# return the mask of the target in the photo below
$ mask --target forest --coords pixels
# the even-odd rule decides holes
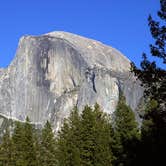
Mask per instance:
[[[94,107],[86,106],[80,115],[78,108],[74,107],[70,114],[69,118],[65,119],[61,130],[55,134],[52,129],[51,124],[47,121],[43,129],[36,129],[34,125],[30,124],[28,116],[25,123],[19,122],[13,122],[14,129],[11,135],[11,126],[7,127],[2,139],[0,147],[0,165],[5,166],[80,166],[118,166],[125,165],[123,166],[152,165],[159,165],[165,160],[164,149],[165,151],[166,128],[164,128],[164,122],[160,122],[160,126],[155,119],[150,118],[153,109],[157,109],[158,106],[156,101],[150,101],[146,106],[146,114],[141,127],[137,124],[133,111],[126,104],[125,98],[121,96],[115,112],[111,116],[103,112],[97,102]]]
[[[9,128],[6,129],[0,148],[0,164],[4,166],[6,165],[15,166],[39,166],[37,165],[44,166],[61,166],[98,165],[132,165],[136,160],[136,153],[138,153],[136,147],[140,140],[140,134],[137,122],[135,121],[135,117],[132,111],[125,103],[124,97],[122,97],[118,104],[114,120],[112,121],[109,115],[106,114],[101,111],[100,106],[96,103],[93,109],[86,105],[83,111],[80,115],[76,106],[71,113],[70,117],[64,121],[63,126],[55,137],[50,124],[47,120],[47,122],[42,130],[35,129],[30,122],[28,118],[26,119],[26,123],[16,122],[12,136],[10,133]]]

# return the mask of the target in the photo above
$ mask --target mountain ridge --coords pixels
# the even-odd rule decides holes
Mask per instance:
[[[120,90],[124,93],[127,103],[135,111],[144,90],[138,85],[140,84],[130,72],[130,62],[127,58],[114,48],[105,45],[100,42],[66,32],[52,32],[39,36],[24,36],[20,39],[18,48],[14,59],[8,67],[0,72],[0,113],[20,120],[24,121],[26,116],[29,116],[32,122],[44,124],[46,120],[50,120],[57,130],[64,118],[68,117],[73,106],[76,104],[81,111],[86,104],[93,105],[97,102],[101,105],[103,111],[110,113],[114,111],[118,101]]]

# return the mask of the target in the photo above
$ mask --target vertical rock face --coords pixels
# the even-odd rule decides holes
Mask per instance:
[[[69,115],[70,111],[75,104],[81,110],[86,104],[93,105],[97,102],[99,103],[104,111],[111,114],[115,109],[119,96],[119,92],[122,91],[126,97],[127,102],[133,110],[135,110],[142,96],[143,90],[139,85],[134,76],[129,72],[130,68],[130,61],[115,49],[96,41],[72,34],[64,32],[53,32],[40,36],[25,36],[21,38],[15,58],[8,68],[4,69],[0,69],[0,114],[7,117],[24,121],[26,116],[29,116],[32,122],[43,125],[46,120],[50,120],[55,127],[55,129],[58,129],[63,119]]]

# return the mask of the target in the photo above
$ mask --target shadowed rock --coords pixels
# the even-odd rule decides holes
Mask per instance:
[[[133,110],[135,111],[142,95],[143,91],[136,79],[130,72],[130,61],[117,50],[94,40],[89,39],[76,35],[65,32],[53,32],[40,36],[25,36],[21,38],[19,44],[15,58],[7,69],[0,69],[0,114],[4,116],[24,121],[27,115],[31,120],[34,123],[43,125],[47,119],[51,121],[56,131],[60,126],[63,118],[67,117],[74,105],[77,105],[81,111],[86,104],[93,105],[97,102],[105,112],[112,113],[115,109],[119,96],[119,92],[122,91],[126,98],[126,100]]]

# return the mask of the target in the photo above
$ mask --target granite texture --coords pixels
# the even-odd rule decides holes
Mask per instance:
[[[48,120],[50,120],[55,130],[58,130],[61,125],[62,120],[70,114],[70,112],[74,105],[77,105],[81,111],[85,105],[88,104],[93,106],[96,102],[101,105],[104,112],[111,113],[115,110],[118,101],[120,90],[125,96],[127,102],[135,112],[143,93],[143,90],[134,76],[130,72],[130,61],[118,51],[111,47],[94,40],[88,39],[80,36],[65,32],[53,32],[39,36],[23,36],[20,40],[16,55],[11,64],[6,69],[0,69],[0,115],[10,118],[22,121],[28,116],[33,123],[43,125]]]

